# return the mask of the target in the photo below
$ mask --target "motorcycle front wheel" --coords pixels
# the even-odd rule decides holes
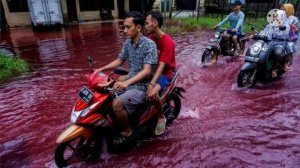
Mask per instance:
[[[213,62],[214,61],[216,61],[218,57],[218,53],[215,51],[211,49],[206,48],[202,55],[201,62],[203,65],[209,64]]]
[[[256,82],[255,70],[253,69],[249,70],[244,70],[240,71],[240,74],[239,72],[237,83],[238,83],[238,87],[250,88],[254,86]]]
[[[59,144],[58,145],[55,152],[55,162],[58,167],[65,167],[72,164],[83,161],[85,161],[97,156],[97,154],[100,150],[98,145],[95,140],[93,140],[83,137],[77,137],[69,141]]]
[[[171,124],[173,121],[174,120],[178,117],[181,107],[181,101],[178,95],[174,94],[171,94],[167,99],[165,104],[164,105],[164,114],[167,120],[167,125]]]

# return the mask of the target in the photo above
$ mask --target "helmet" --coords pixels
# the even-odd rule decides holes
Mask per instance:
[[[268,23],[274,26],[278,26],[282,25],[285,21],[287,17],[286,18],[286,14],[284,10],[274,9],[273,9],[269,11],[267,15],[267,19]]]

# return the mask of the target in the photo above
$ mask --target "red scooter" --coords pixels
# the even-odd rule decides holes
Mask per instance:
[[[129,72],[120,68],[115,69],[114,72],[108,75],[98,70],[94,70],[92,60],[89,56],[88,61],[92,71],[87,75],[88,81],[88,87],[84,86],[81,89],[79,93],[79,97],[73,108],[70,119],[73,124],[63,131],[57,139],[56,142],[58,144],[55,153],[55,161],[58,167],[64,167],[77,162],[96,159],[99,157],[105,139],[108,148],[114,148],[125,146],[133,142],[146,133],[153,133],[158,120],[157,109],[149,102],[143,104],[134,118],[130,118],[130,124],[133,129],[133,133],[125,143],[118,145],[113,145],[112,140],[120,131],[120,126],[115,121],[116,118],[112,110],[112,101],[116,94],[111,89],[116,81],[113,78],[114,74],[125,75]],[[163,111],[167,121],[167,126],[172,123],[172,121],[178,117],[181,107],[181,102],[180,97],[182,97],[181,92],[184,92],[184,89],[180,87],[176,87],[178,73],[176,72],[173,79],[167,89],[162,93],[160,98],[163,105]]]

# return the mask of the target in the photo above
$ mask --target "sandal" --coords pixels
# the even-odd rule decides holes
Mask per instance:
[[[237,49],[235,52],[234,50],[234,55],[235,57],[239,57],[240,55],[240,53]]]
[[[156,134],[154,135],[159,135],[163,134],[166,128],[166,118],[165,117],[163,118],[159,118],[158,120],[158,124],[157,122],[156,128],[154,133]]]
[[[119,134],[114,138],[113,139],[113,144],[116,145],[124,144],[127,140],[128,142],[128,140],[130,136],[125,136],[120,133],[121,134]]]
[[[211,64],[215,64],[217,60],[215,59],[217,58],[213,58],[210,63]]]

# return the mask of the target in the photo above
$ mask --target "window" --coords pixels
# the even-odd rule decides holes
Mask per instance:
[[[9,9],[10,12],[27,12],[29,11],[28,8],[27,0],[7,0],[7,2]]]
[[[100,4],[101,8],[103,8],[107,9],[114,10],[114,0],[101,0]]]
[[[99,1],[101,0],[79,0],[80,6],[80,11],[95,11],[99,10]]]
[[[80,11],[95,11],[99,10],[103,8],[107,9],[114,10],[114,1],[112,0],[79,0],[80,7]]]

